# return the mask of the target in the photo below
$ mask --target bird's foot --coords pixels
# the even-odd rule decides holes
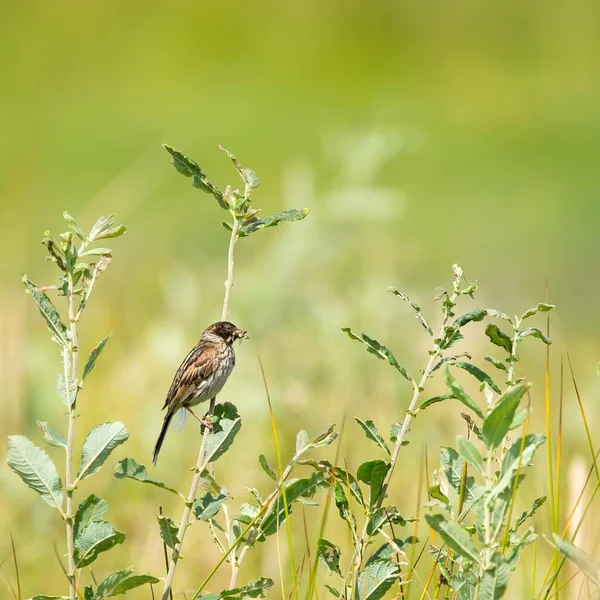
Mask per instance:
[[[200,418],[191,408],[187,407],[187,409],[190,413],[201,425],[201,426],[206,427],[209,431],[213,431],[214,427],[213,423],[210,421],[210,417],[207,418],[206,415],[204,418]]]

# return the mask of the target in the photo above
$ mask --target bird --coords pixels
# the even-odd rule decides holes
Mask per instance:
[[[248,333],[228,321],[218,321],[205,329],[196,345],[187,355],[176,372],[166,398],[162,410],[167,410],[153,453],[153,463],[156,465],[160,451],[173,416],[181,409],[186,409],[204,426],[212,428],[212,424],[208,420],[200,418],[193,412],[192,407],[209,399],[212,405],[228,379],[235,365],[235,352],[232,344],[239,339],[249,339]]]

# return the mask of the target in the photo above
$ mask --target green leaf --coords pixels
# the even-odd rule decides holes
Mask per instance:
[[[485,360],[489,362],[496,367],[496,368],[505,372],[508,372],[508,369],[506,365],[501,361],[493,357],[489,356],[485,356],[484,359]]]
[[[93,241],[97,239],[100,239],[102,235],[113,228],[116,216],[116,214],[111,214],[107,216],[101,216],[95,223],[90,231],[89,240]]]
[[[206,443],[205,458],[206,462],[214,462],[226,452],[232,444],[235,437],[241,428],[241,418],[238,413],[236,407],[232,404],[228,402],[219,405],[223,415],[214,430],[210,432]]]
[[[67,223],[70,230],[74,232],[81,240],[85,240],[85,236],[81,228],[75,218],[66,211],[63,213],[63,217]]]
[[[463,335],[461,333],[459,328],[454,326],[446,326],[442,337],[439,341],[439,349],[448,349],[454,346],[464,339]]]
[[[75,548],[74,557],[77,568],[81,568],[90,564],[97,559],[98,554],[104,552],[121,543],[125,540],[125,535],[112,527],[109,523],[102,521],[92,522],[81,530],[74,544]]]
[[[74,527],[74,537],[77,538],[79,532],[89,525],[90,523],[102,521],[109,509],[109,505],[107,501],[92,494],[85,499],[79,506],[75,516]]]
[[[340,566],[339,565],[341,553],[339,547],[323,538],[319,538],[317,551],[318,557],[329,571],[338,573],[341,576]]]
[[[416,313],[415,316],[421,323],[429,335],[433,337],[433,332],[431,328],[427,322],[424,316],[420,307],[416,303],[412,302],[408,296],[397,288],[389,286],[386,291],[390,292],[399,297],[410,305]]]
[[[277,481],[277,476],[273,468],[272,468],[264,454],[259,454],[259,463],[264,472],[269,476],[272,480]]]
[[[510,572],[510,567],[500,553],[496,552],[492,557],[493,567],[484,571],[479,587],[478,600],[500,600],[504,595],[509,580]]]
[[[113,423],[105,423],[98,426],[89,433],[83,445],[82,460],[77,479],[81,480],[90,476],[97,472],[102,466],[112,451],[119,445],[123,443],[128,439],[129,435],[125,426],[119,422]]]
[[[389,523],[394,524],[398,524],[402,527],[406,525],[406,521],[393,505],[388,507],[380,507],[374,511],[367,524],[367,534],[371,536],[375,535],[377,531],[387,524]]]
[[[380,600],[387,592],[391,587],[394,581],[398,579],[401,575],[399,566],[396,562],[385,559],[369,562],[359,574],[356,589],[356,600]]]
[[[374,460],[362,463],[357,470],[357,479],[363,482],[370,486],[370,496],[369,503],[371,508],[375,505],[381,493],[383,484],[386,476],[390,468],[390,463],[380,460]]]
[[[372,420],[363,421],[356,417],[354,417],[355,421],[361,426],[365,433],[368,439],[374,441],[388,456],[392,455],[385,441],[379,433],[376,426]]]
[[[519,333],[518,336],[519,339],[523,339],[526,337],[532,336],[537,338],[543,341],[547,345],[551,345],[552,343],[550,339],[538,328],[532,327],[521,330]]]
[[[484,465],[482,456],[473,443],[459,435],[456,439],[458,454],[470,465],[478,471],[484,474]]]
[[[548,312],[556,307],[550,304],[542,303],[538,303],[536,307],[530,309],[523,314],[521,318],[521,321],[526,319],[534,315],[539,312]]]
[[[75,401],[77,396],[78,388],[76,381],[69,381],[68,389],[62,374],[57,374],[57,392],[60,398],[64,405],[68,407],[72,405]]]
[[[472,561],[476,564],[479,564],[479,555],[467,531],[459,524],[453,521],[449,521],[441,514],[430,514],[425,514],[425,518],[430,527],[438,533],[447,545],[459,555]]]
[[[485,330],[485,333],[493,344],[502,348],[504,348],[510,355],[512,352],[512,339],[494,324],[488,324]]]
[[[110,334],[102,339],[98,345],[92,350],[89,357],[85,364],[83,372],[82,380],[84,381],[94,367],[97,359],[104,348],[107,342],[110,338],[112,334]]]
[[[234,155],[222,146],[219,145],[219,149],[226,153],[231,160],[247,187],[252,188],[250,189],[256,188],[260,185],[260,181],[258,177],[254,171],[247,168],[243,168],[239,162]]]
[[[218,513],[223,503],[227,498],[227,496],[221,493],[214,497],[209,491],[202,498],[198,499],[194,502],[193,509],[197,519],[203,521],[208,521],[214,518]]]
[[[501,390],[495,383],[490,376],[478,367],[470,363],[465,362],[461,361],[457,361],[453,363],[456,367],[463,369],[475,377],[479,381],[483,383],[487,383],[491,389],[495,391],[497,394],[501,394]]]
[[[61,447],[66,449],[67,444],[67,440],[52,428],[47,422],[37,421],[38,425],[42,431],[45,440],[51,445],[55,447]]]
[[[31,600],[69,600],[68,596],[46,595],[35,595],[28,599]]]
[[[534,515],[534,514],[545,502],[547,498],[545,495],[541,497],[537,498],[534,502],[532,506],[528,511],[524,511],[518,518],[515,525],[514,530],[518,529],[527,519]]]
[[[440,485],[436,485],[429,487],[428,492],[429,496],[434,499],[439,501],[445,505],[450,505],[450,501],[448,497],[442,492]]]
[[[106,229],[95,237],[96,240],[113,238],[119,237],[126,233],[127,229],[123,224],[110,228],[111,229]]]
[[[426,400],[420,405],[420,409],[424,409],[434,404],[450,399],[454,398],[454,394],[446,394],[432,397]]]
[[[530,407],[526,406],[521,408],[516,411],[510,426],[509,430],[513,430],[521,427],[529,415],[531,411],[530,412]]]
[[[133,458],[125,458],[116,465],[114,476],[119,479],[128,478],[136,480],[143,483],[147,483],[175,494],[179,494],[176,490],[153,478],[148,475],[146,467],[137,463]]]
[[[132,567],[125,570],[117,571],[113,573],[103,580],[99,585],[94,596],[94,600],[101,600],[113,596],[113,591],[117,585],[128,578],[133,573],[133,569]]]
[[[198,595],[199,600],[231,600],[229,599],[243,600],[257,598],[264,598],[265,590],[269,589],[275,584],[270,578],[261,577],[261,578],[242,587],[224,590],[217,594],[215,593],[207,593]]]
[[[69,346],[67,330],[65,326],[62,322],[56,309],[46,294],[38,288],[28,279],[27,275],[23,275],[22,280],[27,290],[35,302],[50,331],[53,335],[63,346]]]
[[[325,586],[332,595],[337,598],[341,600],[342,596],[340,592],[331,586],[327,584],[325,584]]]
[[[464,314],[457,318],[453,323],[453,327],[460,328],[471,322],[479,322],[483,320],[488,314],[487,310],[483,309],[476,309],[472,311]]]
[[[483,413],[477,404],[464,390],[461,384],[453,376],[448,367],[447,366],[444,376],[445,381],[452,393],[452,396],[472,410],[481,418],[483,418]]]
[[[302,452],[310,443],[310,439],[307,432],[304,430],[300,430],[296,437],[296,455]]]
[[[561,538],[555,533],[553,535],[554,542],[558,550],[571,561],[593,582],[597,585],[600,585],[600,573],[594,561],[583,551],[569,541]]]
[[[177,536],[178,530],[173,521],[169,518],[163,515],[157,515],[160,530],[160,534],[161,538],[167,546],[173,549],[180,542]]]
[[[341,329],[352,339],[363,343],[366,347],[367,351],[381,359],[386,360],[402,374],[409,382],[414,383],[412,378],[405,368],[398,364],[397,360],[388,348],[380,343],[376,340],[363,333],[358,335],[351,331],[350,327],[345,327]]]
[[[292,503],[302,497],[308,497],[314,494],[319,485],[324,481],[322,473],[313,473],[310,477],[287,482],[285,489],[285,500],[287,504],[288,514],[292,513]],[[270,513],[265,517],[261,524],[261,528],[265,536],[271,535],[276,533],[278,526],[286,519],[285,508],[282,491],[280,492],[277,504],[277,510]]]
[[[350,494],[358,501],[361,506],[365,506],[365,503],[360,486],[355,477],[350,473],[339,467],[334,467],[332,470],[333,475],[342,487],[347,490],[349,487]]]
[[[337,439],[338,435],[334,430],[335,425],[331,425],[328,429],[322,432],[310,441],[311,448],[317,448],[324,447],[330,444]]]
[[[526,435],[524,442],[522,437],[518,438],[505,453],[500,470],[500,476],[492,492],[493,496],[501,493],[506,487],[510,485],[517,470],[529,465],[537,448],[543,444],[546,439],[543,435],[533,434]]]
[[[225,200],[221,191],[217,187],[207,180],[205,175],[198,164],[190,158],[166,144],[162,144],[172,157],[174,166],[177,171],[184,176],[193,178],[193,186],[207,193],[212,194],[223,209],[229,210],[229,206]]]
[[[295,221],[304,219],[310,212],[310,209],[306,208],[302,209],[287,209],[273,215],[271,215],[262,219],[252,219],[249,224],[244,226],[243,229],[244,233],[249,234],[261,229],[277,226],[279,223],[284,222]]]
[[[482,433],[484,441],[487,447],[491,449],[497,448],[500,444],[509,430],[516,411],[521,400],[527,389],[526,385],[522,383],[511,387],[499,398],[495,407],[484,420],[482,428]]]
[[[7,464],[23,481],[27,485],[38,493],[47,504],[56,507],[61,507],[63,499],[63,491],[61,481],[55,466],[49,456],[26,437],[18,435],[13,435],[8,438]]]
[[[161,582],[158,578],[148,575],[134,575],[120,582],[114,589],[112,596],[123,594],[128,591],[146,584],[155,584]]]

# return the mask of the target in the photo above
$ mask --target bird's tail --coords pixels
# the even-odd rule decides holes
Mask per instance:
[[[154,448],[153,459],[154,466],[156,465],[158,458],[159,453],[163,444],[168,428],[173,417],[175,413],[169,410],[165,416],[157,441]]]

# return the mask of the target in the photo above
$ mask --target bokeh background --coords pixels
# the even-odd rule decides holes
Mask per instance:
[[[586,0],[465,3],[333,0],[296,2],[2,2],[0,24],[0,203],[0,287],[0,434],[25,433],[41,444],[36,418],[63,427],[62,406],[54,391],[60,357],[19,279],[24,271],[37,283],[51,283],[55,274],[39,242],[45,230],[63,231],[62,210],[70,210],[87,229],[100,214],[116,212],[130,231],[112,244],[115,258],[98,288],[80,329],[85,353],[108,332],[115,332],[80,400],[81,432],[107,420],[121,420],[130,428],[131,440],[111,457],[107,469],[83,483],[80,497],[93,491],[112,502],[111,519],[129,540],[97,562],[97,577],[134,563],[139,572],[163,573],[163,558],[155,518],[159,504],[176,519],[181,509],[153,488],[111,478],[115,459],[130,455],[147,464],[162,417],[159,410],[175,369],[204,327],[221,314],[227,235],[220,225],[223,215],[212,198],[194,189],[174,171],[160,143],[167,142],[194,157],[217,185],[237,184],[235,171],[216,145],[222,144],[262,178],[254,203],[268,213],[287,207],[310,207],[309,218],[240,240],[230,318],[250,331],[253,339],[238,350],[238,366],[222,398],[238,403],[245,423],[232,451],[217,468],[237,503],[247,500],[244,485],[265,489],[269,482],[257,465],[258,452],[274,456],[257,357],[261,356],[269,382],[285,454],[291,451],[298,428],[316,434],[331,423],[346,424],[342,455],[355,468],[363,457],[375,455],[350,417],[373,418],[385,431],[401,414],[410,393],[402,379],[339,332],[347,324],[387,343],[413,372],[426,364],[426,339],[407,308],[384,291],[391,284],[408,291],[435,323],[440,308],[431,302],[436,285],[449,285],[453,260],[482,288],[476,304],[518,313],[548,296],[558,307],[552,322],[552,391],[556,416],[562,355],[569,350],[594,434],[598,429],[596,366],[600,357],[598,306],[600,107],[600,5]],[[25,594],[64,592],[65,585],[51,546],[63,546],[63,531],[52,512],[3,465],[0,469],[0,563],[10,558],[9,533],[15,536]],[[430,476],[436,466],[438,445],[452,441],[462,426],[455,407],[443,405],[417,421],[390,493],[406,515],[415,514],[423,452],[427,446]],[[565,384],[564,511],[589,461],[571,385]],[[181,434],[170,434],[155,474],[185,490],[198,445],[198,430],[189,422]],[[194,527],[177,582],[178,590],[194,589],[216,559],[217,552],[203,525]],[[534,382],[534,428],[543,428],[543,348],[533,342],[526,347],[522,368]],[[278,573],[275,544],[257,549],[244,565],[240,580]],[[545,492],[548,482],[542,452],[521,503]],[[532,550],[513,582],[512,597],[529,597]],[[486,343],[481,329],[474,325],[466,341],[472,351]],[[593,520],[579,543],[597,553]],[[550,546],[539,542],[539,573],[545,572]],[[348,548],[348,540],[333,519],[329,536]],[[307,510],[309,529],[315,535],[320,512]],[[0,568],[0,578],[15,581],[9,559]],[[542,513],[540,531],[548,531],[548,513]],[[11,595],[0,580],[1,598]],[[131,596],[149,598],[147,589]]]

